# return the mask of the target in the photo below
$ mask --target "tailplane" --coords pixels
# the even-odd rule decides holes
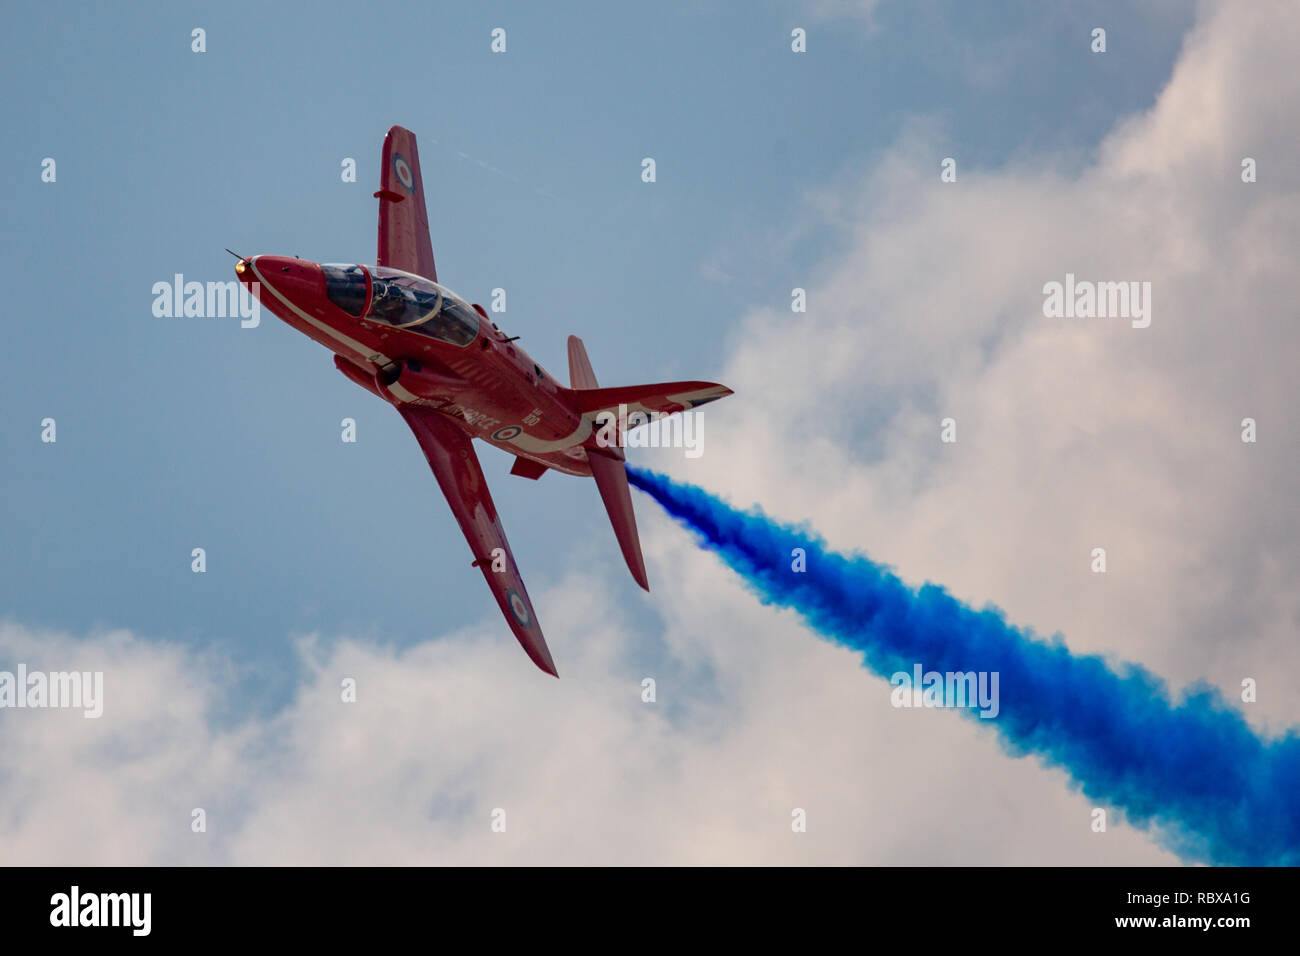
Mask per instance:
[[[615,415],[639,412],[665,415],[696,408],[732,394],[732,390],[719,384],[700,381],[681,381],[606,388],[572,388],[565,391],[565,396],[579,412],[594,419],[604,411]]]
[[[593,422],[610,420],[604,416],[614,416],[622,422],[633,412],[647,413],[655,417],[692,409],[732,394],[732,390],[716,383],[697,381],[687,381],[607,388],[600,388],[581,339],[571,335],[568,340],[568,352],[571,388],[562,390],[563,396],[581,414]],[[639,585],[649,591],[632,504],[622,449],[616,444],[603,446],[589,440],[586,447],[588,461],[629,569]]]
[[[641,412],[665,414],[692,409],[732,394],[732,390],[719,384],[700,381],[684,381],[604,388],[599,387],[581,339],[571,335],[568,340],[568,350],[571,388],[564,390],[564,396],[577,411],[594,419],[600,412],[620,413]]]
[[[616,447],[604,448],[588,447],[588,462],[624,557],[632,576],[643,589],[649,590],[647,577],[639,539],[622,450]],[[597,380],[580,338],[571,335],[568,340],[568,351],[571,387],[570,394],[578,394],[583,390],[597,390]]]
[[[588,461],[624,557],[632,576],[643,589],[649,591],[648,581],[640,544],[624,461],[617,449],[588,448]]]

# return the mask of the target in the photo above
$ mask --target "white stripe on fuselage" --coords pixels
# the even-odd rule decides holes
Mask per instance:
[[[592,422],[584,417],[574,432],[567,436],[557,440],[547,440],[528,435],[526,432],[522,432],[513,439],[507,439],[508,443],[530,453],[541,454],[560,451],[577,445],[581,445],[592,432]]]
[[[324,332],[352,350],[364,360],[381,366],[391,364],[391,359],[379,352],[366,346],[326,323],[309,315],[290,300],[265,279],[256,265],[255,258],[248,260],[259,283],[268,289],[295,315],[310,325]],[[401,386],[394,385],[389,387],[390,393],[403,402],[419,401],[417,397]]]

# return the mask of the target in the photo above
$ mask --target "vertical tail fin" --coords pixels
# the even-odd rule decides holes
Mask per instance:
[[[643,589],[649,590],[622,451],[616,447],[605,449],[588,447],[587,451],[589,464],[624,557],[632,576]],[[593,389],[599,386],[581,339],[571,335],[568,340],[568,351],[571,387],[575,389]]]
[[[571,334],[567,340],[571,387],[577,389],[598,388],[598,383],[581,339]]]

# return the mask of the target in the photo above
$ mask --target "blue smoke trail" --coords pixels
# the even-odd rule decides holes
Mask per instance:
[[[998,608],[972,609],[932,583],[914,589],[864,555],[836,553],[812,530],[779,524],[757,511],[739,512],[702,489],[628,466],[628,477],[740,574],[764,602],[796,609],[817,633],[863,654],[864,664],[882,676],[912,671],[915,663],[937,672],[987,671],[1000,673],[1000,714],[977,722],[995,726],[1013,756],[1036,754],[1049,765],[1064,769],[1088,797],[1123,809],[1129,823],[1156,829],[1160,842],[1187,860],[1232,865],[1300,865],[1300,739],[1294,730],[1275,740],[1261,739],[1214,688],[1199,683],[1174,704],[1162,680],[1136,664],[1108,665],[1101,657],[1072,655],[1059,636],[1043,641],[1030,630],[1011,626]],[[807,572],[792,571],[792,550],[804,548]]]

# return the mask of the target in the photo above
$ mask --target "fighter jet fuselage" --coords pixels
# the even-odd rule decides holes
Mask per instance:
[[[396,407],[411,428],[469,544],[475,566],[483,573],[513,633],[538,668],[559,676],[503,530],[472,443],[475,437],[517,456],[511,474],[537,480],[548,470],[594,478],[628,568],[640,586],[649,590],[620,444],[605,440],[611,430],[595,426],[604,417],[633,411],[656,417],[687,410],[732,393],[723,386],[698,380],[600,389],[580,338],[568,337],[570,384],[564,387],[495,324],[481,306],[472,305],[437,281],[415,135],[393,126],[383,144],[377,265],[321,263],[271,254],[240,258],[235,271],[273,314],[333,352],[336,367],[353,382]]]

